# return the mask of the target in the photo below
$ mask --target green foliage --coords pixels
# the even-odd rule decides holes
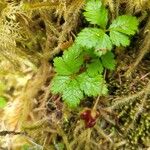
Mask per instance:
[[[97,73],[97,75],[89,76],[87,72],[85,72],[80,75],[79,76],[79,81],[81,90],[83,90],[86,95],[89,96],[97,96],[98,94],[102,95],[106,95],[108,90],[107,91],[107,87],[103,78],[102,75],[98,75]]]
[[[110,34],[110,38],[113,44],[119,47],[119,46],[123,45],[121,46],[128,46],[130,43],[129,37],[119,32],[115,31],[111,31]]]
[[[78,70],[82,64],[83,63],[83,59],[82,58],[80,49],[76,48],[75,50],[74,48],[69,51],[66,51],[63,56],[63,57],[56,58],[54,61],[55,70],[58,74],[63,75],[70,75],[70,74],[78,72]]]
[[[89,27],[82,30],[78,35],[76,39],[76,42],[82,46],[88,48],[94,48],[95,50],[95,54],[99,56],[100,56],[106,53],[107,51],[112,49],[113,47],[113,45],[120,46],[128,46],[130,43],[129,37],[130,35],[134,35],[138,29],[138,21],[136,18],[136,17],[125,15],[117,17],[112,23],[109,27],[108,29],[105,29],[106,26],[108,21],[108,16],[107,11],[101,3],[100,1],[96,0],[91,0],[86,4],[84,15],[86,20],[90,22],[91,24],[95,24],[101,28],[93,27],[94,28]],[[108,35],[109,32],[109,37]]]
[[[71,79],[66,88],[63,92],[63,95],[62,96],[65,101],[69,106],[70,108],[74,108],[78,106],[77,105],[81,102],[79,101],[82,100],[84,96],[83,97],[83,93],[80,88],[80,84],[77,79]]]
[[[85,16],[87,21],[88,21],[92,24],[96,24],[103,28],[105,28],[107,24],[108,18],[108,11],[105,9],[104,5],[103,7],[101,1],[97,0],[94,1],[90,1],[86,4],[85,9],[84,16]]]
[[[130,16],[122,15],[124,16],[120,16],[115,20],[113,21],[109,28],[110,32],[110,36],[111,40],[114,45],[118,46],[122,45],[123,46],[127,46],[131,43],[130,42],[128,35],[134,35],[138,29],[138,21],[135,17],[131,16]]]
[[[111,32],[112,31],[117,31],[121,33],[123,33],[129,35],[134,35],[138,29],[138,21],[136,17],[124,15],[123,16],[119,16],[118,18],[113,21],[109,28]]]
[[[105,55],[101,56],[102,63],[104,67],[108,69],[113,70],[115,69],[115,65],[116,63],[114,59],[114,54],[111,52],[107,52]]]
[[[57,74],[53,79],[51,85],[51,89],[54,94],[58,94],[56,93],[62,94],[62,97],[65,102],[70,108],[74,108],[78,106],[80,102],[84,97],[84,95],[91,96],[97,96],[98,94],[105,95],[107,92],[107,87],[103,78],[101,74],[102,74],[103,70],[103,66],[100,59],[98,58],[97,57],[90,62],[84,62],[88,54],[85,50],[80,49],[74,49],[75,46],[77,48],[75,44],[73,47],[72,47],[67,51],[66,51],[62,57],[55,58],[54,61],[55,70]],[[82,69],[86,71],[82,72]],[[105,84],[102,86],[103,82]],[[72,57],[72,61],[70,61],[71,59]]]
[[[7,103],[5,98],[0,96],[0,109],[3,109],[6,105]]]
[[[99,57],[100,56],[107,51],[104,50],[111,50],[112,48],[112,42],[110,40],[109,36],[106,34],[105,33],[102,29],[96,28],[86,28],[84,29],[79,33],[77,38],[76,39],[76,43],[80,44],[82,46],[87,48],[87,49],[91,48],[95,48],[96,53]],[[98,53],[97,51],[98,49]],[[90,40],[87,40],[88,39]]]
[[[92,59],[91,63],[89,64],[87,64],[87,69],[88,67],[87,71],[88,75],[93,76],[97,74],[102,74],[103,72],[103,68],[104,70],[102,63],[100,59]]]
[[[83,100],[85,96],[95,96],[93,97],[105,95],[108,93],[106,82],[103,77],[103,71],[105,68],[111,70],[115,69],[116,62],[114,58],[114,54],[111,52],[113,45],[120,46],[128,46],[130,42],[129,36],[135,34],[137,30],[138,23],[136,18],[131,16],[120,16],[115,20],[112,23],[108,29],[106,29],[107,24],[108,20],[108,12],[99,0],[91,0],[86,3],[84,15],[86,20],[95,25],[92,27],[88,27],[83,29],[78,35],[75,40],[75,43],[69,49],[65,51],[62,57],[58,57],[54,59],[54,65],[56,74],[52,81],[51,90],[53,94],[58,94],[62,95],[62,100],[71,108],[75,108],[79,105],[81,100]]]

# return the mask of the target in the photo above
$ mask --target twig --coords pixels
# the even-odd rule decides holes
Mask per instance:
[[[59,135],[60,134],[66,146],[66,149],[68,150],[72,150],[70,145],[68,141],[68,139],[66,135],[59,125],[57,125],[57,130]]]

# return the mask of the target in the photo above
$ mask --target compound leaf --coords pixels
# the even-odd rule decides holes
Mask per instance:
[[[68,50],[65,51],[62,57],[54,58],[54,64],[55,70],[57,74],[53,79],[51,85],[51,89],[52,93],[56,94],[58,93],[62,95],[63,100],[70,108],[74,108],[78,106],[80,102],[84,97],[84,95],[91,96],[105,95],[109,92],[105,81],[102,75],[104,66],[107,69],[114,70],[116,63],[114,56],[112,52],[110,52],[113,44],[117,46],[127,46],[130,44],[129,35],[133,35],[137,32],[138,28],[138,22],[136,18],[131,16],[123,15],[114,20],[110,26],[108,30],[105,31],[97,27],[93,28],[84,28],[78,35],[75,41],[75,44],[71,46]],[[87,21],[88,21],[92,24],[96,24],[105,29],[108,21],[108,12],[99,0],[88,0],[85,9],[84,15]],[[109,31],[109,37],[105,32]]]
[[[67,86],[70,81],[70,77],[68,76],[62,76],[56,75],[53,79],[51,85],[51,89],[52,93],[56,94],[59,93],[63,93],[63,92],[67,87]]]
[[[103,28],[105,28],[108,21],[108,12],[99,0],[95,0],[87,2],[86,7],[85,5],[85,10],[84,15],[87,21],[88,21],[92,24],[96,24]]]
[[[113,70],[115,69],[116,62],[114,58],[114,54],[111,52],[107,52],[106,54],[101,56],[102,63],[104,67],[108,69]]]
[[[63,75],[71,75],[72,73],[70,69],[65,62],[62,57],[58,57],[54,59],[54,64],[55,70],[58,74]]]
[[[67,65],[70,69],[72,73],[74,73],[79,72],[77,71],[81,68],[80,67],[83,63],[82,49],[78,46],[75,46],[71,47],[67,50],[69,51],[65,51],[63,57],[64,60]]]
[[[110,26],[109,29],[110,31],[114,30],[112,31],[116,31],[129,35],[133,35],[137,32],[138,28],[138,23],[139,25],[137,18],[132,16],[124,15],[118,17],[116,17],[118,18],[114,20]]]
[[[59,76],[57,75],[53,78],[51,86],[51,90],[53,94],[58,94],[58,93],[62,95],[62,98],[65,103],[71,108],[73,108],[77,107],[77,104],[78,106],[80,102],[83,98],[83,92],[80,88],[80,86],[77,80],[76,79],[72,79],[68,76]]]
[[[74,79],[72,80],[68,83],[67,88],[63,91],[63,95],[62,96],[63,100],[70,108],[74,108],[78,106],[80,102],[83,98],[84,96],[83,97],[83,92],[81,91],[80,86],[77,80]]]
[[[80,88],[82,89],[87,96],[95,96],[107,94],[107,89],[105,84],[103,84],[104,82],[104,80],[102,76],[98,74],[93,76],[89,76],[87,72],[83,72],[85,73],[80,74],[78,78],[80,84]]]
[[[112,44],[108,35],[106,34],[105,33],[102,29],[96,28],[86,28],[82,30],[78,35],[76,39],[76,43],[82,46],[83,47],[90,48],[88,49],[93,48],[94,48],[98,51],[96,52],[102,52],[104,50],[111,50],[112,48]],[[97,53],[98,56],[101,56],[101,53]]]
[[[123,45],[121,46],[128,46],[130,43],[129,37],[124,34],[121,33],[116,31],[110,31],[110,38],[113,44],[119,47],[119,46]]]
[[[55,71],[58,73],[56,74],[63,75],[70,75],[74,73],[78,72],[79,69],[83,62],[83,58],[81,54],[83,52],[79,49],[81,48],[76,48],[75,50],[75,47],[70,48],[67,52],[67,50],[65,51],[63,57],[58,57],[54,59],[54,63]]]

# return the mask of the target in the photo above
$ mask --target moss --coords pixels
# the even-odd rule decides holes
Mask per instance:
[[[143,1],[135,0],[137,1],[129,0],[103,0],[111,13],[109,17],[110,22],[117,16],[125,12],[136,15],[141,22],[139,32],[136,38],[132,39],[131,46],[120,52],[121,48],[114,49],[118,63],[118,67],[115,72],[105,72],[105,77],[108,82],[110,92],[108,97],[100,97],[96,108],[100,115],[95,126],[89,130],[85,128],[84,123],[80,118],[80,111],[88,106],[91,110],[96,100],[89,98],[91,103],[82,103],[81,108],[74,112],[69,111],[64,107],[60,97],[51,94],[49,89],[51,80],[54,74],[53,65],[53,58],[57,55],[61,55],[63,50],[62,46],[70,41],[70,39],[74,39],[78,31],[83,27],[87,27],[81,14],[85,1],[83,0],[60,0],[47,2],[42,0],[33,0],[31,3],[26,0],[20,0],[8,1],[0,0],[0,57],[0,79],[5,83],[6,91],[2,88],[0,92],[9,100],[8,105],[0,115],[1,131],[6,129],[17,131],[23,130],[27,133],[24,137],[33,147],[36,145],[44,146],[44,150],[56,149],[57,145],[62,144],[67,149],[85,149],[85,144],[87,150],[106,149],[110,150],[113,149],[145,149],[150,147],[150,115],[149,117],[150,105],[149,84],[150,80],[149,69],[149,57],[143,57],[148,54],[149,41],[149,19],[148,14],[150,6],[148,0]],[[7,137],[0,137],[0,142],[1,146],[7,149]],[[22,76],[27,80],[21,84],[15,75]],[[48,108],[48,103],[54,104],[55,108]],[[46,123],[37,124],[41,119],[45,119]],[[124,74],[132,74],[131,78],[126,78]],[[15,147],[15,138],[11,136],[13,143]],[[29,129],[22,127],[28,125],[32,128]],[[20,147],[24,144],[21,142]],[[143,12],[146,12],[144,17]],[[17,81],[14,84],[13,80]]]

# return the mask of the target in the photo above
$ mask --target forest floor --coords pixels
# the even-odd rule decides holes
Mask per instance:
[[[18,140],[18,135],[11,135],[15,140],[15,146],[25,143],[21,149],[41,149],[43,148],[49,150],[56,149],[61,150],[65,149],[70,150],[74,149],[79,150],[99,150],[118,149],[122,150],[143,149],[148,149],[150,143],[149,138],[150,140],[149,133],[150,127],[149,123],[150,119],[149,115],[150,109],[149,93],[150,83],[150,63],[149,54],[145,56],[134,72],[132,73],[132,77],[126,79],[126,74],[125,74],[132,64],[137,52],[133,53],[132,47],[131,49],[122,51],[120,55],[116,58],[118,63],[117,71],[113,72],[106,72],[105,76],[109,87],[109,95],[106,97],[98,97],[97,99],[89,98],[82,102],[79,109],[72,111],[63,105],[62,101],[60,96],[56,95],[51,95],[49,92],[49,83],[51,78],[53,74],[53,68],[50,69],[51,73],[47,78],[47,80],[38,93],[35,99],[35,103],[33,108],[28,117],[29,124],[24,125]],[[87,110],[93,111],[93,115],[98,114],[96,118],[96,125],[87,128],[87,119],[91,116],[86,116],[87,118],[82,118],[82,113]]]
[[[53,59],[57,56],[62,56],[62,54],[73,42],[75,36],[81,28],[86,27],[88,23],[84,21],[80,11],[83,7],[85,2],[81,0],[71,0],[65,3],[61,1],[57,3],[51,2],[51,6],[45,2],[29,3],[25,9],[31,9],[29,15],[21,13],[18,8],[21,4],[17,1],[17,5],[12,5],[13,10],[17,11],[18,21],[25,30],[28,37],[26,41],[19,41],[17,36],[18,43],[14,46],[12,51],[8,52],[8,60],[1,60],[2,50],[0,54],[0,79],[5,87],[1,96],[7,99],[6,107],[0,109],[0,150],[150,150],[150,56],[149,52],[150,42],[150,20],[148,14],[140,23],[139,31],[131,41],[130,47],[124,48],[115,48],[113,50],[117,64],[115,71],[109,71],[105,70],[104,76],[108,85],[109,93],[107,96],[89,97],[85,97],[78,108],[74,110],[69,109],[64,103],[60,95],[55,95],[50,92],[51,82],[55,74],[53,63]],[[127,9],[122,6],[128,2],[120,2],[120,8],[124,8],[119,10],[121,14]],[[10,2],[7,2],[2,11],[6,11],[10,6]],[[137,16],[142,14],[145,8],[136,14]],[[20,54],[19,48],[26,52]],[[106,3],[107,7],[111,10],[110,4]],[[18,53],[13,55],[15,47]],[[8,47],[3,47],[5,53]],[[17,38],[11,36],[6,40],[10,41],[10,37]],[[76,14],[75,18],[72,14]],[[12,67],[15,63],[15,68]],[[54,12],[56,13],[54,17]]]

